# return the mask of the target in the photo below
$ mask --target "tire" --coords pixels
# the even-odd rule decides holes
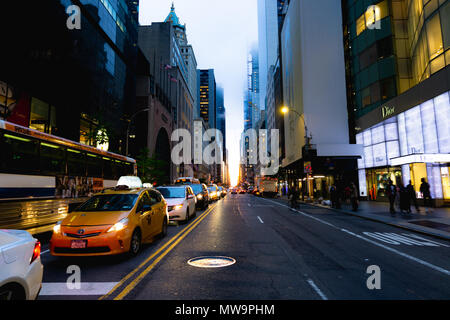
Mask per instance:
[[[141,237],[141,233],[139,229],[135,229],[133,233],[131,238],[130,243],[129,255],[132,256],[136,256],[139,252],[141,248],[141,241],[142,241]]]
[[[188,223],[189,221],[189,217],[190,217],[189,213],[190,209],[191,208],[187,207],[185,221],[184,219],[184,223]]]
[[[167,230],[168,226],[167,220],[168,219],[164,218],[162,227],[161,232],[159,235],[160,238],[164,238],[167,234]]]
[[[25,300],[25,292],[23,288],[18,284],[7,284],[0,288],[0,301],[4,300],[8,301],[13,300]]]

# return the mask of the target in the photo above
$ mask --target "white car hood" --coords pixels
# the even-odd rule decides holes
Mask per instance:
[[[185,198],[173,198],[167,199],[166,197],[166,201],[168,205],[169,206],[180,205],[184,203]]]

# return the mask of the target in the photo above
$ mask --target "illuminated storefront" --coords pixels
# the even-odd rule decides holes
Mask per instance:
[[[395,108],[383,107],[381,111],[384,120],[360,132],[356,137],[358,144],[364,145],[364,155],[358,162],[360,195],[371,200],[386,200],[385,188],[390,178],[396,186],[402,184],[406,186],[411,180],[418,197],[422,198],[419,191],[422,178],[426,178],[431,188],[431,195],[438,206],[450,200],[449,170],[450,158],[450,111],[449,92],[446,92],[397,114],[395,112]]]

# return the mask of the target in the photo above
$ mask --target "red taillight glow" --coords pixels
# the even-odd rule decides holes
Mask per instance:
[[[30,263],[30,264],[34,262],[40,255],[41,251],[41,243],[38,241],[36,241],[34,248],[32,257]]]

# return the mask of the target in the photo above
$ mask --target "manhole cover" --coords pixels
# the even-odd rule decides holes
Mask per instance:
[[[217,256],[207,256],[203,257],[199,257],[188,260],[188,264],[195,267],[204,268],[215,268],[226,267],[234,264],[237,261],[234,259],[229,257]]]

